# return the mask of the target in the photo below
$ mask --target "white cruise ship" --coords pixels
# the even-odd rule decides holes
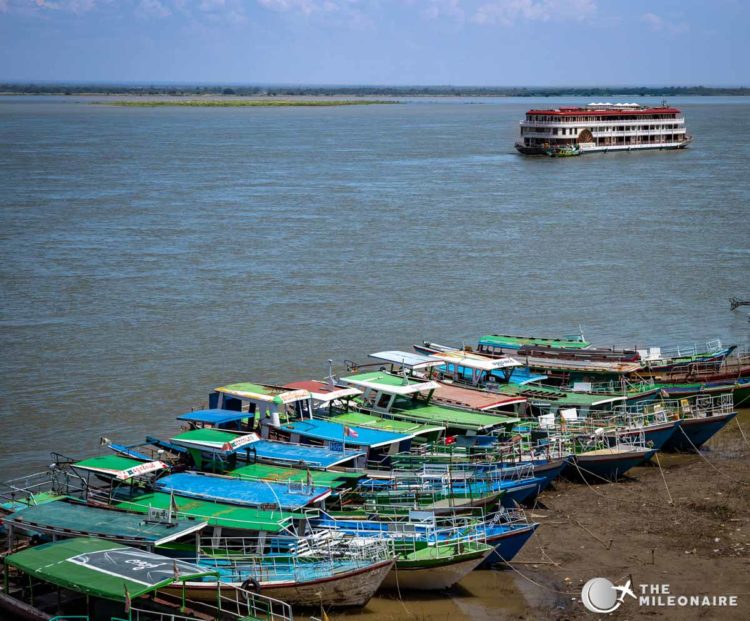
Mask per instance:
[[[527,155],[545,155],[556,156],[575,155],[590,152],[654,149],[683,149],[693,138],[686,133],[684,117],[679,109],[667,106],[665,101],[660,107],[648,107],[633,103],[593,103],[583,107],[562,107],[555,109],[534,109],[527,111],[525,119],[520,122],[520,140],[515,146],[520,153]]]

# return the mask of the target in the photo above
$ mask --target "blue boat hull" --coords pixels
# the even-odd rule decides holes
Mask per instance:
[[[655,453],[655,449],[651,449],[645,452],[641,451],[631,452],[615,455],[591,455],[583,454],[575,456],[574,461],[564,471],[565,476],[576,479],[584,479],[590,483],[602,482],[602,480],[615,481],[620,478],[632,468],[648,460]]]
[[[673,436],[668,440],[662,448],[663,451],[678,452],[694,452],[694,450],[699,448],[719,431],[731,420],[736,416],[736,412],[703,418],[687,419],[683,419],[680,426]]]
[[[530,503],[539,493],[539,488],[544,484],[544,478],[540,477],[534,477],[534,478],[509,488],[505,488],[505,493],[502,497],[501,502],[502,506],[510,508],[514,507],[518,504]]]
[[[563,471],[568,464],[568,458],[551,460],[543,463],[534,463],[534,476],[544,478],[543,482],[541,483],[537,492],[537,495],[549,486],[553,480],[560,476]]]
[[[488,544],[493,546],[494,550],[490,554],[479,566],[479,568],[488,568],[499,563],[505,563],[511,561],[517,554],[534,533],[539,524],[530,524],[521,528],[513,529],[501,534],[494,536],[488,536],[486,540]]]
[[[649,426],[643,430],[645,442],[648,447],[660,451],[667,441],[675,434],[680,434],[679,429],[680,421],[668,421],[670,422]],[[620,437],[625,436],[635,437],[640,434],[640,430],[635,429],[631,432],[620,433]],[[606,436],[610,446],[616,446],[616,438],[613,436]]]

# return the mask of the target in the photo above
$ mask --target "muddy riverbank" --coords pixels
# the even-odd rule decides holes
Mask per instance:
[[[737,607],[642,606],[627,595],[622,606],[608,617],[615,619],[731,619],[750,618],[750,443],[750,410],[745,410],[706,446],[702,455],[659,455],[659,461],[634,469],[624,482],[592,486],[578,483],[560,482],[544,493],[530,513],[542,525],[514,563],[514,569],[501,571],[476,571],[450,592],[426,595],[403,594],[402,602],[396,596],[374,598],[364,610],[343,614],[329,614],[331,621],[412,619],[428,621],[565,619],[598,618],[581,604],[581,587],[592,577],[604,577],[619,585],[631,578],[635,595],[640,595],[640,584],[668,585],[670,596],[737,596]]]

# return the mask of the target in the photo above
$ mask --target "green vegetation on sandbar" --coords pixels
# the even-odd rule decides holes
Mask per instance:
[[[215,100],[211,99],[201,100],[178,100],[152,100],[148,101],[128,100],[121,100],[109,102],[95,102],[99,104],[134,107],[172,107],[176,106],[187,107],[293,107],[297,106],[316,107],[385,104],[394,104],[399,102],[391,100],[276,100],[244,100],[240,99],[226,100]]]

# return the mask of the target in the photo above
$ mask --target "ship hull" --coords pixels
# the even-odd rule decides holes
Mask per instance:
[[[713,416],[703,418],[683,419],[679,428],[675,433],[665,444],[661,450],[672,452],[693,452],[700,447],[723,428],[726,424],[736,416],[736,412],[726,414]]]
[[[395,561],[389,560],[375,565],[334,576],[299,583],[289,582],[260,582],[260,593],[299,607],[337,607],[364,606],[372,597],[392,569]],[[216,597],[216,583],[186,582],[186,598],[197,601],[214,602]],[[179,596],[182,592],[182,586],[166,587]]]
[[[419,590],[423,591],[447,589],[456,584],[483,562],[493,550],[488,550],[483,553],[469,558],[460,559],[453,563],[445,563],[435,566],[400,567],[396,566],[388,575],[383,583],[383,588],[405,590]]]
[[[583,479],[590,483],[606,481],[615,481],[622,477],[632,468],[649,459],[656,452],[653,448],[645,451],[626,451],[610,454],[591,455],[587,454],[576,455],[572,464],[564,471],[567,477]]]
[[[529,524],[528,526],[520,529],[515,529],[497,536],[487,536],[487,543],[493,547],[493,551],[485,558],[479,566],[481,568],[488,568],[494,565],[509,562],[514,558],[534,533],[538,525],[536,524]]]

